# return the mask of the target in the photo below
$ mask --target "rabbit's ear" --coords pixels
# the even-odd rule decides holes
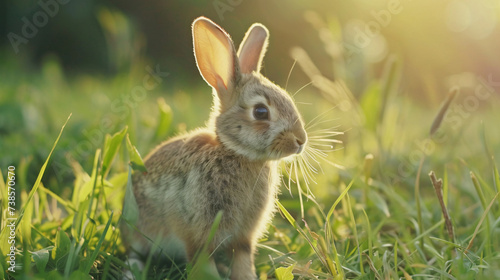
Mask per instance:
[[[250,73],[253,71],[259,72],[261,65],[268,43],[269,32],[265,26],[259,23],[255,23],[250,27],[245,36],[239,48],[238,53],[240,68],[242,73]]]
[[[231,97],[236,79],[239,74],[239,66],[232,41],[227,33],[221,28],[209,19],[204,17],[199,17],[194,21],[192,29],[193,35],[194,53],[198,68],[205,81],[216,90],[220,100],[223,105],[228,103]]]

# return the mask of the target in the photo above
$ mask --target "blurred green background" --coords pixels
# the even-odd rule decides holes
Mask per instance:
[[[196,16],[204,15],[221,24],[239,43],[250,23],[261,22],[270,28],[272,37],[265,68],[271,77],[277,80],[286,75],[290,67],[288,51],[292,46],[299,45],[305,47],[327,75],[332,75],[328,62],[323,59],[326,52],[336,52],[331,45],[326,51],[321,41],[327,35],[319,36],[314,26],[320,24],[306,15],[306,11],[313,11],[326,21],[327,27],[338,28],[334,38],[353,45],[356,59],[370,62],[369,67],[374,68],[390,53],[398,53],[405,60],[405,75],[411,92],[443,91],[443,79],[452,74],[468,71],[481,75],[493,74],[499,62],[495,52],[499,48],[498,25],[499,8],[497,1],[438,1],[383,0],[373,1],[363,0],[347,1],[250,1],[239,0],[203,1],[160,1],[156,0],[140,3],[131,0],[119,1],[41,1],[52,11],[45,22],[39,12],[48,14],[38,1],[6,1],[2,2],[0,29],[4,56],[11,57],[16,54],[15,61],[21,61],[23,67],[39,67],[48,54],[58,56],[65,73],[71,74],[84,72],[109,75],[128,68],[134,57],[144,55],[184,79],[197,78],[191,48],[190,24]],[[25,43],[20,44],[17,53],[9,42],[8,33],[13,33],[23,36],[24,17],[35,26],[38,32]],[[362,77],[351,74],[362,85]],[[57,8],[50,7],[50,3],[55,3]]]
[[[314,79],[315,85],[321,92],[321,83],[316,78],[320,76],[333,81],[344,81],[353,98],[358,99],[373,86],[374,82],[384,78],[384,66],[390,57],[396,61],[398,80],[393,91],[408,98],[422,109],[435,112],[451,86],[462,86],[462,99],[473,93],[481,78],[494,90],[500,81],[498,50],[500,46],[499,25],[500,5],[498,1],[382,1],[248,1],[242,0],[222,1],[151,1],[140,3],[131,0],[119,1],[79,1],[75,0],[25,1],[6,0],[1,2],[0,31],[0,136],[1,166],[20,162],[20,158],[31,158],[39,166],[49,146],[40,144],[52,141],[54,133],[69,113],[74,113],[69,128],[73,137],[63,138],[65,151],[60,150],[55,157],[61,159],[70,153],[84,164],[90,151],[99,146],[103,134],[113,132],[134,119],[136,126],[153,126],[156,116],[151,113],[158,97],[164,97],[176,113],[175,123],[185,123],[188,129],[201,125],[208,115],[210,98],[209,89],[199,75],[193,58],[190,26],[194,18],[201,15],[211,18],[232,34],[235,44],[239,44],[247,28],[254,22],[261,22],[270,29],[271,37],[262,72],[272,80],[284,87],[295,59],[301,67],[292,71],[287,87],[292,93]],[[133,90],[150,71],[160,71],[164,77],[154,88],[134,99]],[[344,123],[342,130],[352,129],[361,124],[347,106],[339,117],[339,123]],[[320,96],[310,87],[296,97],[308,100]],[[475,111],[487,107],[491,102],[470,103]],[[79,142],[90,140],[93,146],[83,147],[76,151]],[[336,98],[328,100],[333,107],[342,103]],[[139,148],[144,155],[150,147],[149,143]],[[371,116],[361,116],[362,122]],[[99,122],[104,118],[104,128]]]
[[[470,263],[459,264],[447,243],[427,240],[425,253],[417,236],[425,229],[441,229],[425,233],[464,246],[471,238],[487,202],[498,192],[498,174],[494,170],[500,154],[499,104],[500,72],[500,2],[491,0],[421,0],[283,1],[218,0],[214,1],[50,0],[23,1],[3,0],[0,4],[0,167],[3,173],[10,164],[17,167],[18,186],[22,189],[24,201],[65,120],[72,114],[42,180],[44,186],[66,201],[72,196],[74,186],[88,184],[97,167],[92,165],[96,150],[102,148],[106,134],[114,134],[127,126],[131,141],[143,156],[164,139],[203,125],[208,118],[211,105],[210,89],[198,73],[192,51],[191,23],[198,16],[207,16],[224,28],[238,45],[250,24],[260,22],[270,29],[270,43],[261,72],[293,95],[305,120],[319,123],[315,128],[345,132],[335,138],[344,142],[322,149],[336,168],[323,161],[311,187],[319,203],[317,207],[306,201],[306,214],[314,231],[321,232],[320,212],[329,208],[349,182],[356,182],[350,192],[356,220],[346,198],[336,211],[332,226],[340,254],[350,276],[371,277],[377,273],[402,277],[401,264],[405,272],[435,276],[438,265],[442,276],[452,270],[449,260],[453,261],[453,275],[467,272],[473,278],[483,265],[482,253],[491,264],[490,276],[500,273],[498,229],[500,204],[492,204],[490,219],[493,226],[472,247]],[[311,257],[311,247],[282,219],[276,219],[268,245],[287,253],[297,250],[299,260]],[[108,220],[108,211],[120,210],[128,161],[126,152],[120,150],[108,178],[113,183],[103,182],[116,198],[109,200],[97,223],[101,228]],[[435,194],[426,175],[431,169],[445,179],[445,200],[454,218],[457,240],[447,240]],[[355,271],[358,267],[353,240],[357,238],[357,227],[366,250],[379,246],[380,254],[373,273],[369,271],[373,264],[359,257],[368,273]],[[43,237],[37,236],[32,249],[48,248],[61,224],[67,232],[72,220],[63,216],[50,218],[52,224]],[[396,246],[401,238],[412,253],[400,264],[389,264],[385,254],[391,254],[387,242]],[[451,103],[436,133],[430,137],[429,131],[441,105],[454,87],[460,92]],[[290,197],[283,187],[282,204],[295,215],[301,211],[297,196]],[[268,258],[262,254],[259,268],[273,277]],[[40,214],[33,222],[34,228],[42,228],[48,218]],[[470,171],[480,178],[480,188],[472,183]],[[373,232],[365,231],[365,220],[373,223]],[[312,268],[327,271],[316,259]],[[121,246],[104,252],[124,252]],[[420,195],[414,188],[422,183],[421,204]],[[100,264],[96,264],[94,274],[100,273]]]

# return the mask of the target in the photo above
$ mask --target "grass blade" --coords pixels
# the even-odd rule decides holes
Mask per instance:
[[[432,136],[439,128],[440,127],[443,120],[450,105],[455,98],[458,93],[459,93],[460,89],[459,87],[453,87],[449,92],[446,99],[445,100],[441,106],[438,112],[438,113],[434,119],[430,129],[430,135]]]
[[[88,274],[89,273],[92,266],[99,253],[100,249],[111,224],[113,216],[113,212],[112,211],[109,219],[103,231],[102,235],[101,235],[97,244],[91,256],[87,261],[85,265],[85,267],[83,271]]]
[[[117,153],[129,127],[125,126],[122,130],[116,133],[112,137],[107,137],[105,142],[103,154],[103,158],[101,174],[104,179],[108,173],[110,169],[111,164]]]
[[[55,141],[49,154],[39,173],[34,185],[30,192],[25,204],[21,209],[19,216],[16,221],[16,228],[22,219],[23,219],[25,211],[28,205],[31,201],[36,191],[37,191],[47,166],[53,152],[59,140],[66,125],[71,117],[71,113],[65,122],[61,128],[61,129],[58,136]]]
[[[497,198],[499,197],[500,193],[499,191],[494,197],[486,208],[482,215],[480,220],[476,227],[472,237],[466,249],[465,248],[465,253],[466,253],[470,250],[480,228],[483,222],[487,216],[489,212],[489,211]]]
[[[327,216],[326,220],[329,221],[336,207],[348,192],[353,185],[355,179],[352,179],[348,186],[347,186],[334,203],[331,207],[327,215]]]
[[[136,147],[131,143],[130,138],[128,133],[126,136],[126,143],[129,156],[129,163],[132,168],[141,172],[147,172],[147,170],[141,157]]]
[[[365,274],[363,265],[362,254],[358,237],[356,221],[352,210],[352,207],[349,194],[346,194],[345,200],[347,204],[347,208],[349,212],[350,220],[351,218],[353,232],[359,256],[360,270],[361,274],[363,275]]]
[[[436,195],[440,204],[444,219],[445,219],[445,223],[448,233],[450,241],[450,242],[454,242],[455,238],[454,237],[454,232],[452,222],[447,209],[444,202],[443,195],[443,182],[441,179],[437,179],[434,172],[432,170],[429,174],[429,176],[434,187]]]
[[[129,224],[135,224],[139,216],[139,211],[137,203],[135,197],[133,193],[132,178],[132,169],[133,168],[129,167],[128,178],[126,186],[126,190],[123,208],[122,218],[126,220],[128,225]]]
[[[155,134],[154,138],[158,140],[164,138],[167,134],[171,126],[173,117],[173,113],[171,108],[170,107],[165,101],[163,98],[158,98],[157,102],[158,104],[158,108],[160,113],[158,125]]]

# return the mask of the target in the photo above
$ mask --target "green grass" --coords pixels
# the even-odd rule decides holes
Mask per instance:
[[[260,241],[256,263],[259,279],[500,279],[500,212],[498,159],[500,155],[500,132],[498,128],[498,94],[492,94],[488,100],[480,100],[480,108],[461,118],[451,109],[434,134],[428,135],[440,104],[421,105],[409,94],[399,90],[399,61],[389,60],[381,77],[370,77],[364,92],[353,95],[332,94],[342,86],[315,84],[300,91],[295,97],[307,122],[320,115],[320,127],[339,127],[345,134],[337,137],[345,142],[329,153],[328,160],[344,166],[340,169],[324,161],[310,186],[314,199],[306,192],[304,179],[294,180],[285,172],[278,205],[281,214],[276,215],[266,238]],[[8,166],[15,165],[16,195],[16,273],[8,273],[6,259],[2,257],[0,279],[120,279],[123,268],[128,266],[119,230],[119,223],[133,218],[133,212],[122,215],[122,204],[131,170],[143,168],[139,152],[144,155],[163,139],[202,125],[208,117],[210,98],[209,90],[199,77],[196,88],[187,81],[178,87],[168,83],[176,77],[167,77],[160,87],[152,89],[145,98],[131,104],[131,109],[114,112],[112,103],[129,94],[134,86],[141,84],[148,61],[141,61],[129,71],[112,77],[64,76],[56,60],[49,59],[43,66],[41,73],[26,71],[14,61],[7,61],[0,72],[9,76],[0,83],[0,150],[2,225],[0,250],[3,257],[8,253],[7,202]],[[164,268],[151,259],[145,272],[132,270],[141,279],[210,279],[202,266],[207,255],[200,254],[197,265],[170,263]],[[449,235],[435,191],[427,174],[431,171],[443,180],[443,198],[453,223],[454,237]],[[334,106],[335,101],[347,101],[348,107]],[[464,99],[456,98],[451,106],[463,104]],[[289,85],[290,93],[302,85]],[[296,182],[300,184],[305,191],[299,194]],[[291,75],[303,75],[298,70]],[[284,186],[290,182],[290,192]]]

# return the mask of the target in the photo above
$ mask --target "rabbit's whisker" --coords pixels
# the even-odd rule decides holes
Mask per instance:
[[[311,136],[310,140],[311,138],[315,141],[321,142],[336,143],[342,143],[342,141],[335,139],[324,139],[317,137],[319,138],[312,138]]]
[[[295,102],[296,104],[307,105],[314,105],[312,103],[300,102]]]
[[[337,107],[335,106],[317,116],[311,120],[305,125],[305,129],[307,130],[311,128],[308,126],[311,124],[314,124],[318,119],[325,118],[323,117],[332,111]]]
[[[227,240],[233,236],[231,235],[229,235],[226,237],[220,242],[219,243],[210,254],[209,257],[212,257],[213,255],[222,244]]]
[[[317,134],[326,133],[331,134],[333,136],[337,135],[341,135],[345,133],[338,131],[334,130],[338,128],[341,126],[334,126],[330,128],[320,129],[318,129],[311,132],[310,131],[308,135],[313,135]]]
[[[313,83],[312,81],[306,84],[300,88],[298,88],[300,89],[296,91],[292,96],[293,97],[299,92],[303,89],[312,84]]]
[[[337,119],[339,118],[325,119],[327,118],[323,118],[319,119],[315,122],[311,124],[306,127],[306,130],[309,130],[324,123],[328,123],[339,120]]]
[[[289,72],[287,78],[285,86],[285,92],[287,89],[288,83],[291,76],[291,74],[296,64],[297,60],[294,60],[294,63],[293,63]]]
[[[317,184],[316,177],[319,172],[325,173],[322,164],[326,163],[335,167],[343,169],[341,165],[335,163],[328,159],[328,153],[338,150],[333,146],[343,142],[338,139],[334,139],[345,132],[335,130],[340,126],[335,126],[327,128],[320,128],[326,123],[330,123],[336,120],[328,117],[328,113],[335,109],[333,108],[317,116],[306,125],[306,129],[308,136],[308,142],[304,150],[300,155],[295,157],[285,166],[289,181],[285,184],[291,195],[292,193],[292,184],[296,184],[297,190],[301,205],[301,213],[303,216],[303,194],[307,199],[317,203],[314,199],[314,195],[311,189],[311,184]]]

